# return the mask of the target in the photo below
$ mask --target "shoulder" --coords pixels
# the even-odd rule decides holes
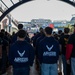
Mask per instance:
[[[9,44],[9,43],[6,39],[2,39],[2,43],[5,44]]]
[[[71,34],[70,37],[75,37],[75,33],[73,34]]]
[[[44,43],[46,41],[46,37],[44,37],[41,41],[40,39],[40,43]]]
[[[55,44],[59,45],[59,41],[54,38],[54,44]]]
[[[70,41],[71,40],[75,39],[75,32],[73,35],[72,33],[69,37]]]

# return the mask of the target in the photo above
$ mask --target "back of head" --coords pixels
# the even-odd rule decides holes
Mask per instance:
[[[41,26],[39,30],[41,32],[43,32],[43,28]]]
[[[52,30],[54,30],[50,27],[46,27],[45,30],[45,31],[47,35],[51,35],[52,34]]]
[[[70,29],[69,28],[65,28],[64,31],[64,33],[69,33]]]
[[[62,34],[62,30],[59,30],[58,33],[59,35]]]
[[[18,28],[19,30],[23,28],[23,24],[18,24]]]
[[[1,29],[1,34],[2,32],[5,36],[5,30],[3,29]]]
[[[19,30],[17,34],[18,37],[21,38],[25,38],[27,33],[26,32],[25,30]]]
[[[5,30],[3,29],[0,30],[2,31],[0,32],[5,33]]]

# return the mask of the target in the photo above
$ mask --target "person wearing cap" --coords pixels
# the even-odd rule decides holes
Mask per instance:
[[[68,43],[66,49],[66,56],[67,64],[70,64],[70,58],[71,60],[71,69],[72,75],[75,75],[75,24],[73,25],[74,27],[74,32],[69,38]]]
[[[41,75],[58,75],[58,70],[57,63],[59,56],[60,49],[59,44],[59,42],[53,37],[52,37],[51,33],[52,35],[52,28],[50,27],[46,27],[45,30],[45,34],[46,38],[45,36],[39,43],[38,48],[38,59],[40,63],[41,67]]]

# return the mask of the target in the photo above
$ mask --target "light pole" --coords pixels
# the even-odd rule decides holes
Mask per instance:
[[[9,15],[9,32],[11,32],[11,25],[12,27],[11,22],[11,15]]]

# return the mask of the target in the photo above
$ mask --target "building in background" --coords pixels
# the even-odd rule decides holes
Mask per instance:
[[[54,33],[55,32],[59,32],[57,31],[60,30],[64,31],[64,28],[67,27],[68,27],[72,30],[73,29],[72,26],[75,22],[75,17],[73,15],[70,21],[64,20],[56,20],[52,22],[50,19],[32,19],[31,22],[18,22],[21,23],[24,25],[24,29],[28,31],[29,32],[38,32],[40,27],[44,28],[48,26],[53,28]]]
[[[18,21],[15,20],[11,15],[12,14],[8,14],[8,15],[4,17],[2,21],[0,23],[0,30],[2,29],[6,29],[4,30],[10,33],[14,32],[12,31],[16,32],[17,30]],[[2,13],[7,9],[3,8],[3,7],[0,3],[0,15],[2,15]]]
[[[44,25],[49,25],[52,21],[49,19],[32,19],[31,22],[32,25],[36,25],[40,27],[42,27]]]

